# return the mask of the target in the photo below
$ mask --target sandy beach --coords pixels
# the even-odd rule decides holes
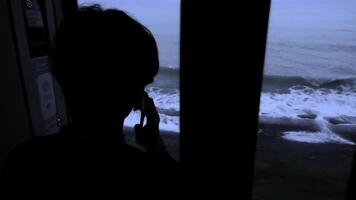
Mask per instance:
[[[281,129],[277,126],[263,126],[264,128],[259,131],[257,139],[255,163],[254,190],[253,195],[255,200],[302,200],[339,200],[344,198],[355,148],[355,145],[326,143],[327,144],[318,144],[290,141],[281,138],[281,132],[285,130],[285,125]]]
[[[257,139],[255,163],[255,172],[253,190],[253,194],[254,200],[301,200],[339,200],[344,198],[356,145],[326,143],[324,144],[299,142],[286,140],[281,137],[283,131],[297,128],[292,124],[290,128],[285,124],[282,126],[276,126],[261,124]],[[179,134],[165,131],[161,131],[161,135],[166,145],[168,150],[174,159],[179,160]],[[143,149],[135,143],[133,129],[127,128],[125,130],[127,142],[132,145]]]

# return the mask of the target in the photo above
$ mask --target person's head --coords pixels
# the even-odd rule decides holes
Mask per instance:
[[[157,74],[159,66],[157,46],[154,38],[148,29],[122,11],[113,9],[104,10],[98,5],[80,8],[79,13],[72,18],[63,22],[57,32],[55,40],[55,46],[53,54],[55,66],[52,71],[55,77],[61,86],[68,105],[73,114],[82,115],[87,115],[91,113],[103,116],[94,116],[99,118],[112,117],[119,114],[122,117],[126,117],[136,103],[140,101],[145,85],[152,82],[155,75]]]

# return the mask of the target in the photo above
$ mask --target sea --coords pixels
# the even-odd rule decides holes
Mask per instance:
[[[351,143],[344,140],[325,128],[328,122],[325,118],[347,116],[356,117],[356,111],[356,0],[272,0],[270,13],[265,60],[263,88],[261,94],[260,117],[289,118],[297,118],[301,115],[311,113],[316,116],[314,120],[321,124],[320,133],[309,133],[304,131],[283,133],[285,139],[315,143]]]

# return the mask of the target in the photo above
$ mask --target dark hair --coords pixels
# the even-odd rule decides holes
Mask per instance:
[[[94,5],[80,8],[78,13],[69,20],[64,21],[58,29],[55,40],[55,47],[53,52],[54,66],[52,70],[55,77],[62,87],[65,96],[72,95],[80,91],[84,91],[87,86],[92,91],[94,87],[98,87],[97,91],[114,89],[114,87],[133,87],[136,85],[145,85],[153,81],[153,77],[157,74],[159,66],[157,46],[154,38],[151,32],[145,27],[122,11],[114,9],[103,10],[99,5]]]

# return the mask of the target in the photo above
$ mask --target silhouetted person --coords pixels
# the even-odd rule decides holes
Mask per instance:
[[[144,87],[148,84],[153,82],[159,68],[157,46],[154,38],[148,29],[121,11],[112,9],[103,10],[98,6],[82,7],[79,13],[69,20],[63,22],[56,35],[53,57],[54,67],[52,72],[62,88],[68,108],[70,119],[70,123],[62,128],[60,133],[50,136],[35,137],[19,147],[9,155],[4,172],[4,191],[9,197],[20,195],[29,196],[51,191],[53,196],[71,191],[82,194],[89,195],[94,191],[104,191],[101,186],[107,189],[111,185],[119,193],[134,191],[133,195],[146,195],[142,188],[155,193],[158,187],[167,186],[174,180],[175,172],[177,163],[170,157],[159,134],[159,117],[152,99],[144,92]],[[123,121],[133,109],[141,109],[147,118],[147,123],[143,128],[139,125],[135,126],[137,142],[145,147],[148,152],[143,152],[126,144],[123,132]]]

